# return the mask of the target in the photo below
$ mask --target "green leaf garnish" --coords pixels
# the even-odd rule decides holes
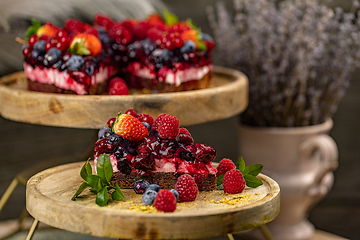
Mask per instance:
[[[254,164],[246,166],[244,159],[240,157],[237,162],[236,165],[236,169],[237,169],[242,173],[246,183],[246,186],[253,188],[255,188],[262,185],[263,184],[261,180],[255,177],[262,171],[263,165],[259,164]],[[218,190],[222,190],[223,188],[222,184],[223,182],[224,175],[220,175],[217,179],[216,184],[217,185],[216,189]]]
[[[87,161],[82,168],[80,172],[80,176],[86,181],[87,176],[92,174],[92,169],[88,159]]]
[[[114,190],[111,195],[112,199],[118,201],[123,200],[124,196],[117,183],[114,187],[114,185],[111,181],[112,175],[113,174],[111,162],[109,154],[100,154],[98,159],[97,166],[97,171],[98,175],[93,175],[91,166],[89,160],[85,163],[80,172],[81,177],[87,182],[83,182],[79,188],[71,199],[71,200],[75,201],[76,199],[85,189],[90,187],[90,191],[96,193],[96,199],[95,201],[97,205],[102,206],[106,205],[109,201],[109,197],[108,195],[110,190]]]
[[[41,22],[36,19],[32,19],[31,21],[32,25],[28,27],[28,28],[25,32],[26,40],[28,40],[32,35],[36,34],[37,30],[42,26]]]
[[[177,16],[171,13],[165,8],[163,10],[163,15],[165,24],[168,26],[170,26],[179,22],[179,20]]]
[[[72,198],[71,200],[75,201],[76,197],[78,197],[78,195],[79,195],[87,188],[91,186],[87,183],[85,182],[83,182]]]
[[[245,169],[245,160],[244,162],[243,157],[240,157],[237,162],[236,165],[236,169],[240,170],[240,172],[242,172],[242,174]]]
[[[263,165],[259,164],[254,164],[250,165],[246,166],[246,167],[242,173],[245,174],[251,175],[253,176],[257,176],[261,171],[263,167]]]
[[[97,170],[98,176],[102,179],[105,184],[109,182],[112,176],[113,172],[110,158],[109,154],[102,154],[98,157],[97,166]]]
[[[198,44],[198,49],[202,51],[206,51],[207,50],[207,46],[206,45],[203,41],[201,37],[201,29],[195,25],[191,19],[189,17],[187,20],[186,18],[186,23],[192,28],[190,29],[194,29],[196,32],[196,40]]]
[[[115,190],[112,194],[112,199],[115,200],[119,201],[123,199],[124,197],[124,196],[117,183],[115,185]]]
[[[88,49],[84,43],[85,42],[85,38],[80,38],[82,39],[73,41],[69,49],[70,53],[71,53],[75,55],[89,55],[92,53]]]
[[[246,186],[253,188],[255,188],[259,186],[263,185],[262,181],[254,176],[252,175],[245,174],[243,175],[246,183]]]
[[[107,188],[108,187],[105,187],[101,189],[98,193],[96,197],[96,204],[100,206],[103,206],[107,204],[109,199]]]

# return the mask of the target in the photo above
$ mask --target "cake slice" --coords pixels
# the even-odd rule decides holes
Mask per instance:
[[[191,175],[194,178],[199,190],[206,191],[216,190],[216,174],[217,170],[213,168],[211,164],[216,156],[216,152],[214,148],[205,144],[195,143],[191,135],[187,129],[179,127],[179,121],[176,117],[166,114],[160,114],[155,120],[152,116],[142,113],[138,114],[133,110],[127,110],[124,115],[120,113],[117,117],[109,120],[106,127],[99,130],[99,138],[95,144],[95,152],[94,161],[95,165],[100,154],[109,154],[113,170],[113,174],[112,181],[119,184],[120,188],[133,188],[134,183],[138,180],[142,179],[158,185],[163,189],[174,189],[178,177],[186,173]]]

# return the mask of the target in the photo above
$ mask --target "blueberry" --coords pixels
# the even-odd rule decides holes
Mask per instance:
[[[99,38],[100,42],[104,45],[110,44],[114,41],[105,33],[99,33]]]
[[[137,180],[134,184],[133,188],[136,193],[138,194],[142,194],[146,191],[147,187],[151,184],[148,181],[144,180],[140,179],[142,180]]]
[[[189,40],[187,41],[185,41],[183,46],[180,48],[180,52],[185,53],[194,51],[196,49],[196,45],[193,41]]]
[[[45,55],[45,58],[50,65],[51,65],[57,62],[61,59],[62,55],[62,53],[59,49],[55,48],[51,48]]]
[[[104,127],[100,129],[98,133],[98,139],[102,139],[108,136],[109,136],[110,132],[111,129],[108,127]]]
[[[179,198],[179,194],[177,190],[173,189],[169,190],[173,193],[176,198],[177,202]]]
[[[67,66],[69,70],[74,71],[79,70],[82,66],[84,64],[84,60],[83,57],[82,57],[78,55],[74,55],[72,56],[71,56],[67,62]]]
[[[90,76],[94,75],[96,68],[96,63],[95,63],[92,61],[86,61],[84,64],[84,72],[89,76]]]
[[[43,62],[44,58],[43,52],[38,51],[40,50],[33,49],[30,56],[31,56],[31,57],[34,61],[38,63]]]
[[[149,132],[151,129],[151,128],[150,124],[146,122],[142,122],[142,123],[148,130]]]
[[[160,63],[160,64],[163,63],[168,60],[174,55],[173,52],[167,49],[155,49],[151,54],[151,56],[157,64]]]
[[[213,38],[208,34],[201,32],[200,35],[202,40],[209,41],[213,41]]]
[[[108,138],[108,141],[112,144],[116,146],[118,146],[120,143],[122,139],[121,136],[120,136],[116,134],[110,134]]]
[[[152,190],[157,192],[160,191],[161,187],[160,189],[159,185],[155,184],[150,184],[147,189],[148,190]]]
[[[155,50],[157,46],[150,41],[149,39],[146,39],[142,41],[142,45],[143,51],[144,51],[146,55],[150,55],[150,53],[151,53]]]
[[[157,194],[157,192],[153,190],[148,190],[143,194],[142,199],[143,203],[148,206],[153,204],[154,201]]]
[[[45,52],[45,49],[46,41],[42,40],[38,40],[37,43],[36,41],[33,47],[33,49],[37,50],[41,52]]]

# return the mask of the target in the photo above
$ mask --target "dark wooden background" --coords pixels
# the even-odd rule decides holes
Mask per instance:
[[[311,221],[317,228],[352,239],[360,239],[360,158],[360,150],[359,146],[360,140],[360,71],[356,71],[352,77],[351,85],[339,106],[338,112],[333,116],[334,126],[330,134],[337,143],[339,151],[339,167],[335,172],[335,182],[331,191],[310,213],[309,217]],[[0,195],[2,195],[16,174],[25,169],[39,162],[54,156],[65,155],[79,155],[94,143],[97,130],[92,130],[61,128],[33,125],[10,121],[0,117]],[[236,131],[238,116],[229,119],[188,127],[196,142],[210,144],[218,150],[217,162],[225,157],[235,160],[240,156],[237,150],[237,135]],[[167,0],[165,2],[182,20],[191,17],[204,32],[212,33],[206,18],[205,5],[215,5],[216,1],[194,0],[171,1]],[[0,76],[22,69],[21,64],[21,47],[11,41],[20,33],[16,32],[6,33],[0,29]],[[0,221],[17,218],[25,205],[25,187],[20,184],[0,214]],[[334,3],[342,3],[346,8],[351,0],[343,1],[338,0]],[[222,65],[219,60],[215,59],[216,65]],[[231,7],[231,1],[227,1],[227,5]]]

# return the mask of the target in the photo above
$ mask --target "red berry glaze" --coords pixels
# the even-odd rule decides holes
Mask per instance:
[[[215,159],[216,155],[216,151],[213,147],[203,144],[195,144],[193,147],[194,155],[197,160],[197,161],[202,162],[206,164],[211,162]]]
[[[221,160],[217,168],[217,170],[218,170],[216,175],[217,177],[224,174],[229,171],[236,168],[236,167],[233,161],[225,158],[222,160]]]
[[[241,193],[245,188],[246,183],[242,174],[238,169],[234,169],[229,171],[225,174],[225,175],[223,179],[223,184],[224,192],[230,194],[234,194]]]
[[[173,212],[176,210],[176,206],[177,202],[176,198],[173,193],[169,190],[163,189],[161,189],[157,194],[154,201],[154,207],[158,210],[165,212]]]
[[[188,174],[183,174],[185,175],[182,175],[178,178],[175,186],[175,190],[177,190],[179,194],[179,201],[182,202],[188,202],[195,201],[196,198],[198,194],[198,188],[196,183],[193,177]]]

